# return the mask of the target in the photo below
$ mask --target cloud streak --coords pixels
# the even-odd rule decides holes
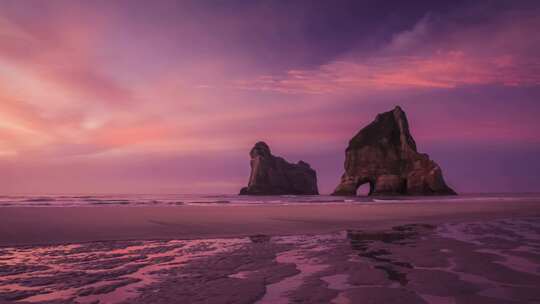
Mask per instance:
[[[540,60],[535,52],[540,50],[540,42],[536,37],[536,28],[540,28],[540,18],[537,14],[519,13],[501,15],[489,24],[445,29],[437,29],[443,21],[436,19],[429,14],[424,17],[411,29],[395,34],[390,42],[376,55],[358,55],[353,53],[313,69],[292,69],[281,75],[265,75],[245,80],[236,81],[232,86],[238,89],[268,91],[293,94],[333,94],[367,90],[435,89],[439,88],[447,89],[465,86],[492,85],[515,86],[540,86]]]

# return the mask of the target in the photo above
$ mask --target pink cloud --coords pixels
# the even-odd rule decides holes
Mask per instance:
[[[536,54],[540,49],[540,42],[536,37],[536,29],[540,27],[540,16],[533,14],[508,14],[500,17],[488,25],[480,25],[476,27],[455,26],[440,34],[434,29],[439,21],[428,15],[419,21],[412,29],[396,34],[387,46],[374,55],[359,55],[354,52],[313,69],[288,70],[285,74],[262,75],[251,79],[238,80],[231,85],[235,88],[247,90],[266,91],[294,94],[332,94],[358,92],[368,90],[385,90],[449,88],[475,85],[540,86],[540,60]]]
[[[536,86],[540,84],[540,74],[535,70],[540,64],[540,60],[534,59],[519,62],[510,55],[505,55],[489,58],[478,57],[459,51],[440,51],[428,57],[422,56],[399,56],[388,58],[380,58],[368,60],[364,62],[346,61],[336,61],[322,66],[315,70],[291,70],[284,75],[272,76],[261,76],[255,79],[238,81],[232,86],[238,89],[272,91],[284,93],[331,94],[370,89],[376,90],[422,88],[453,88],[461,86],[474,85]]]

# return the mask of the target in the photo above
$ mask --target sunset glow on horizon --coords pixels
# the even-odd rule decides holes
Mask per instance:
[[[458,1],[451,6],[425,1],[413,1],[408,8],[374,5],[372,1],[345,1],[337,7],[330,1],[315,1],[309,6],[287,1],[45,1],[33,2],[0,0],[0,171],[0,191],[5,194],[30,193],[237,193],[249,177],[249,150],[256,141],[265,140],[276,154],[294,162],[303,159],[316,169],[321,193],[330,193],[339,181],[348,140],[361,128],[373,120],[376,114],[400,105],[407,113],[419,150],[430,155],[443,167],[446,181],[459,192],[531,192],[540,190],[540,34],[540,5],[536,2]]]

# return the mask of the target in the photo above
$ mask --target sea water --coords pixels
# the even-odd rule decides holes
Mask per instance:
[[[188,194],[125,194],[103,195],[76,194],[66,195],[8,195],[0,196],[0,207],[60,207],[125,206],[133,207],[138,206],[172,206],[195,205],[200,206],[221,204],[231,206],[261,204],[361,204],[426,203],[432,202],[455,203],[465,203],[475,201],[512,201],[535,200],[540,199],[540,193],[492,193],[488,194],[466,194],[454,196],[425,196],[421,197],[409,196],[348,196],[313,195],[301,196],[291,195],[269,196],[243,196],[226,194],[222,195]]]

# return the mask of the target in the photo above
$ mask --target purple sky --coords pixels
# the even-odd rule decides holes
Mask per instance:
[[[427,153],[442,166],[448,184],[459,192],[540,192],[540,34],[540,5],[539,1],[346,1],[43,1],[35,2],[0,0],[0,189],[0,193],[236,193],[249,179],[249,148],[260,139],[266,141],[275,153],[291,161],[306,160],[317,170],[321,193],[330,193],[337,184],[343,171],[344,151],[349,139],[379,113],[400,105],[406,111],[419,151]]]

